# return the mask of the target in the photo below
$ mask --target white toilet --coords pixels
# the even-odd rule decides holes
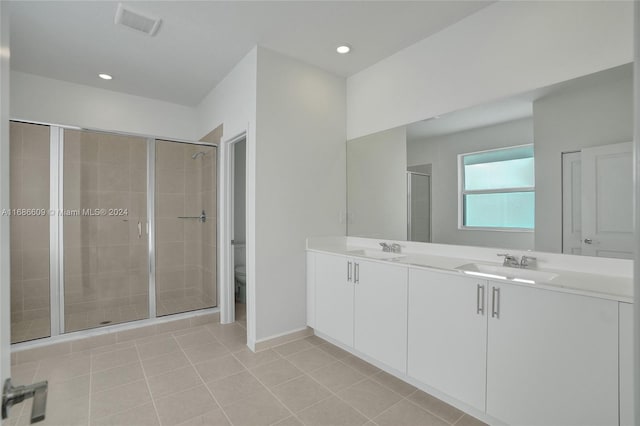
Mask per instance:
[[[236,301],[243,303],[246,303],[246,269],[245,265],[237,265],[235,268],[235,285]]]

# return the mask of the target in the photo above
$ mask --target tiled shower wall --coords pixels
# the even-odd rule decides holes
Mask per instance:
[[[65,210],[90,209],[100,209],[96,216],[84,214],[64,217],[65,332],[142,319],[148,317],[148,240],[146,229],[147,169],[147,141],[143,138],[87,131],[64,130],[64,206]]]
[[[36,216],[12,215],[11,220],[11,334],[12,342],[16,342],[50,336],[49,269],[49,214],[40,214]],[[10,126],[10,203],[12,209],[49,209],[49,189],[50,139],[48,126],[12,122]]]
[[[216,306],[216,226],[217,218],[216,181],[217,173],[216,148],[158,140],[156,144],[156,224],[157,246],[156,269],[157,313],[163,315]],[[207,217],[205,223],[193,217],[199,217],[204,209]],[[193,155],[200,152],[204,153],[193,159]]]

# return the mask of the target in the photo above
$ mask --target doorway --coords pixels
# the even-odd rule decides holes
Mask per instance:
[[[231,242],[233,250],[231,251],[233,259],[232,261],[234,274],[234,286],[235,320],[239,323],[246,329],[246,138],[243,138],[231,144],[232,168],[232,180],[231,184],[233,189],[232,212],[232,237]]]
[[[422,173],[414,171],[407,171],[407,241],[431,243],[431,175],[427,173]]]

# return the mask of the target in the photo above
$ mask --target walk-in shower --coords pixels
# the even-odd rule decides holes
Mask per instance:
[[[217,148],[210,144],[177,142],[143,137],[12,121],[10,132],[11,169],[11,267],[12,343],[114,324],[217,306],[216,263],[216,205]]]

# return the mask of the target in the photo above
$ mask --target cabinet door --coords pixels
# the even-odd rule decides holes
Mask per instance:
[[[490,283],[489,300],[496,299],[496,304],[490,303],[488,334],[487,391],[487,413],[509,424],[528,425],[618,425],[618,307],[616,302],[594,298],[520,286]],[[497,317],[492,313],[495,308]]]
[[[634,398],[633,379],[634,363],[633,352],[633,304],[629,303],[619,303],[619,356],[620,404],[620,426],[630,426],[634,424]]]
[[[480,410],[485,411],[487,303],[486,305],[487,281],[465,277],[413,269],[409,273],[408,348],[408,375]]]
[[[407,316],[407,268],[395,265],[356,260],[357,267],[355,289],[355,348],[373,358],[401,372],[406,372]]]
[[[321,254],[317,253],[315,261],[315,303],[316,307],[315,318],[316,330],[346,345],[353,346],[353,333],[354,291],[353,284],[347,280],[348,265],[349,261],[346,257]]]

